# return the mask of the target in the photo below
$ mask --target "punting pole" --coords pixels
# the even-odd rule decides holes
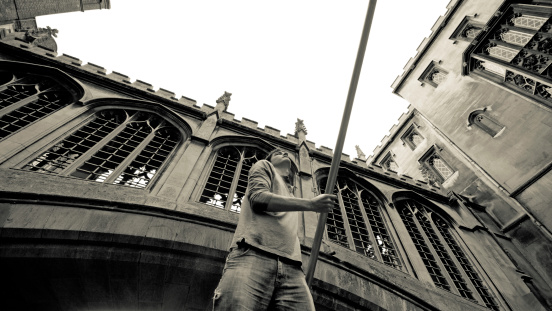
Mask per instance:
[[[372,22],[377,0],[369,0],[368,8],[366,17],[358,50],[345,107],[333,157],[325,190],[326,193],[332,193],[335,186],[343,147],[350,117],[360,74]],[[308,265],[306,277],[308,286],[311,287],[314,273],[316,266],[323,235],[328,214],[326,213],[321,213],[319,219],[313,243]]]

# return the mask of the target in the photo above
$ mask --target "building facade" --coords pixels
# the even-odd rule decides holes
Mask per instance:
[[[450,1],[447,14],[438,20],[430,37],[424,40],[418,49],[418,54],[407,63],[405,72],[392,84],[393,92],[410,102],[409,112],[402,116],[368,162],[405,175],[420,178],[452,195],[482,206],[489,217],[486,230],[493,230],[498,241],[516,262],[519,277],[526,281],[543,304],[551,308],[552,294],[552,260],[552,214],[550,208],[552,201],[552,139],[552,107],[548,91],[552,81],[547,73],[552,55],[548,46],[552,5],[551,1],[489,1],[484,4],[474,1]]]
[[[287,151],[293,163],[292,189],[296,197],[311,198],[323,192],[332,157],[342,157],[335,191],[339,202],[329,214],[312,290],[317,310],[547,310],[548,304],[536,270],[522,270],[528,261],[516,248],[518,243],[493,222],[494,216],[483,202],[470,199],[458,191],[450,193],[446,183],[461,165],[445,157],[439,148],[422,156],[443,180],[403,173],[401,159],[391,152],[382,163],[369,164],[361,157],[352,160],[308,141],[306,127],[300,119],[293,134],[283,135],[273,127],[258,128],[258,122],[244,118],[238,120],[228,111],[232,95],[226,92],[211,105],[197,106],[195,101],[164,89],[154,90],[150,84],[92,64],[83,64],[79,59],[33,43],[24,31],[5,33],[0,42],[0,174],[0,267],[5,290],[0,293],[5,310],[208,310],[213,292],[220,278],[245,191],[249,167],[276,147]],[[318,218],[316,213],[300,213],[299,233],[304,263],[308,261]],[[408,148],[420,147],[431,135],[420,114],[412,114],[417,124],[407,136]],[[488,202],[508,202],[490,192]]]

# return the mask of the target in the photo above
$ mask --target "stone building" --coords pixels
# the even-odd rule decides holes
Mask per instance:
[[[516,263],[517,277],[523,279],[543,304],[551,308],[552,285],[552,214],[549,209],[552,204],[552,113],[550,64],[552,60],[550,17],[552,13],[552,3],[548,1],[487,1],[484,5],[475,1],[451,1],[447,14],[439,19],[434,26],[432,35],[423,41],[416,56],[406,64],[405,71],[392,85],[394,93],[410,102],[410,109],[377,148],[367,162],[401,174],[422,179],[450,194],[480,206],[489,219],[481,230],[490,230]]]
[[[308,140],[305,124],[299,119],[294,133],[283,135],[274,127],[258,128],[258,122],[244,118],[238,121],[230,111],[231,94],[226,92],[212,105],[199,105],[188,97],[176,98],[174,93],[127,76],[75,58],[34,42],[25,31],[5,32],[0,40],[0,175],[0,271],[4,285],[0,295],[3,310],[208,310],[213,292],[219,280],[243,199],[249,167],[275,147],[287,150],[293,163],[292,189],[296,197],[311,198],[323,191],[332,156],[340,156],[341,162],[336,191],[339,200],[328,219],[312,289],[317,310],[546,310],[550,307],[548,270],[533,263],[529,250],[550,245],[530,239],[529,233],[541,232],[531,214],[506,227],[499,222],[500,205],[517,207],[509,196],[495,190],[461,157],[444,158],[444,149],[456,145],[422,107],[403,118],[399,127],[410,128],[423,138],[408,140],[416,146],[431,138],[441,149],[435,147],[453,174],[438,180],[431,166],[418,176],[418,164],[405,171],[392,138],[386,146],[386,161],[366,160],[362,153],[353,160]],[[300,213],[299,233],[304,263],[308,261],[317,221],[316,213]],[[478,7],[467,1],[452,2],[445,19],[462,20],[459,15]],[[481,179],[482,199],[453,187],[456,183],[473,184],[476,177]],[[442,83],[454,77],[453,68],[443,67],[448,73]],[[499,120],[506,127],[498,137],[508,135],[509,123]],[[423,154],[423,158],[435,165],[436,157]],[[41,37],[52,37],[53,31],[43,31]],[[512,233],[522,225],[525,235]],[[528,102],[517,95],[519,106]],[[466,166],[470,174],[455,170]],[[406,75],[403,85],[411,85]],[[447,182],[456,173],[455,182]],[[469,78],[458,74],[458,80]]]

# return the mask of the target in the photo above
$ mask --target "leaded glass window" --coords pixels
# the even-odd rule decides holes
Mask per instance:
[[[462,249],[453,237],[448,224],[443,218],[424,205],[410,199],[406,199],[396,202],[397,209],[408,233],[435,286],[451,292],[484,305],[493,310],[499,310],[498,305]]]
[[[383,263],[397,269],[402,269],[402,265],[395,246],[388,230],[386,221],[383,215],[382,206],[373,194],[367,189],[351,179],[342,178],[338,178],[334,192],[338,197],[339,202],[328,215],[326,226],[327,235],[329,240],[340,245],[351,249],[365,256]],[[325,193],[325,187],[327,182],[327,178],[322,178],[319,183],[321,193]]]
[[[72,133],[26,164],[22,169],[36,172],[68,176],[82,179],[121,185],[137,188],[144,188],[149,185],[181,140],[181,135],[175,127],[158,115],[142,111],[127,109],[111,109],[98,111],[90,121]]]
[[[438,177],[440,183],[444,182],[448,178],[453,175],[454,171],[450,165],[445,161],[437,150],[436,146],[432,146],[422,157],[419,161],[422,166],[426,169],[431,171],[432,173]]]
[[[438,155],[433,155],[433,156],[429,158],[428,162],[430,166],[434,167],[441,176],[445,179],[446,179],[452,175],[453,173],[451,169],[448,166]]]
[[[225,146],[217,150],[214,162],[205,186],[200,197],[199,201],[212,206],[238,213],[240,212],[242,202],[247,188],[249,169],[259,160],[265,158],[266,153],[258,148],[243,146]]]
[[[0,140],[19,131],[29,125],[72,103],[72,97],[69,92],[56,83],[53,79],[29,75],[12,76],[12,79],[8,79],[10,74],[6,72],[0,72],[4,79],[5,84],[0,86]]]

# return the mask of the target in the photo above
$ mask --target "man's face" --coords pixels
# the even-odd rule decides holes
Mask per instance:
[[[270,160],[271,163],[276,166],[281,165],[285,163],[287,163],[288,166],[289,164],[290,166],[291,162],[289,158],[287,152],[286,152],[279,150],[275,152],[274,152],[271,157]]]

